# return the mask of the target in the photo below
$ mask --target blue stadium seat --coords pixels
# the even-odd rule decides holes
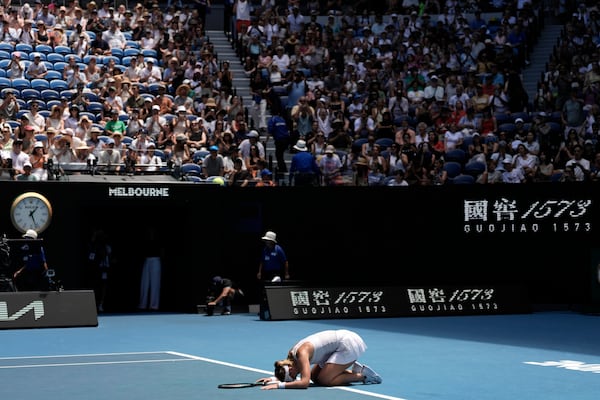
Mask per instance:
[[[393,144],[394,140],[390,138],[378,138],[375,143],[379,145],[381,148],[381,150],[385,150],[391,146]]]
[[[144,56],[145,57],[158,58],[158,54],[156,50],[152,49],[141,49],[142,53]]]
[[[453,184],[473,184],[475,183],[475,179],[473,176],[464,174],[459,174],[459,175],[453,178],[449,181]]]
[[[117,48],[111,48],[111,56],[112,56],[116,57],[120,59],[124,56],[124,52],[123,49]]]
[[[19,120],[26,114],[30,112],[29,111],[27,108],[21,108],[16,114],[16,119]]]
[[[192,175],[187,175],[182,177],[185,181],[197,183],[204,183],[205,181],[204,179],[198,176]]]
[[[9,64],[10,64],[11,60],[10,58],[6,59],[0,59],[0,68],[5,69],[7,69]]]
[[[108,65],[111,60],[115,60],[114,61],[116,65],[120,64],[120,58],[116,57],[111,55],[112,56],[106,56],[102,58],[102,64],[104,65]]]
[[[20,97],[27,101],[32,100],[37,100],[41,98],[40,93],[40,91],[35,89],[29,88],[25,88],[20,91]]]
[[[144,98],[144,99],[149,98],[149,99],[154,100],[155,96],[153,94],[149,93],[140,93],[140,96]]]
[[[90,41],[91,41],[95,40],[96,36],[96,33],[92,31],[87,30],[86,33],[90,39]]]
[[[89,64],[90,60],[93,58],[95,58],[98,65],[100,62],[100,57],[98,57],[95,55],[91,55],[87,54],[89,55],[85,55],[82,60],[84,63]]]
[[[53,64],[54,66],[54,70],[59,71],[62,75],[62,73],[64,69],[68,64],[67,62],[61,61],[63,62],[59,61]]]
[[[51,110],[53,106],[60,106],[61,104],[60,100],[50,100],[46,102],[46,105],[49,110]]]
[[[444,157],[446,161],[458,162],[461,166],[465,164],[467,160],[467,154],[464,150],[457,148],[456,149],[450,150],[445,152]]]
[[[39,141],[44,142],[48,140],[48,138],[46,134],[35,134],[34,138],[35,138],[36,141]]]
[[[93,122],[97,122],[98,118],[97,115],[91,112],[85,111],[83,111],[79,113],[80,118],[85,115],[86,116],[87,116],[90,121]]]
[[[460,163],[453,161],[446,161],[443,166],[443,170],[447,172],[447,174],[448,178],[452,179],[461,174],[462,170],[462,166]]]
[[[8,120],[5,122],[7,122],[13,131],[21,126],[20,122],[15,120]]]
[[[11,87],[1,87],[0,90],[0,97],[4,98],[6,97],[8,93],[13,93],[17,98],[20,94],[20,92],[18,90],[14,89]]]
[[[89,91],[84,91],[84,96],[91,102],[100,102],[100,98],[96,93]]]
[[[22,90],[27,88],[31,88],[31,84],[29,80],[24,78],[15,78],[17,79],[12,79],[12,81],[11,86],[16,89],[21,91]]]
[[[494,113],[494,115],[496,118],[497,125],[500,125],[505,123],[509,123],[513,121],[513,119],[510,114],[506,113],[496,112],[498,113]]]
[[[11,44],[7,42],[0,42],[0,50],[3,50],[8,52],[11,53],[14,51],[14,45]]]
[[[5,88],[12,88],[12,84],[10,79],[5,77],[0,77],[0,90],[4,91]],[[3,94],[4,96],[4,93]]]
[[[525,124],[526,123],[531,122],[531,116],[526,112],[515,112],[511,114],[513,124],[517,118],[521,118]]]
[[[3,50],[0,50],[0,59],[10,59],[11,57],[11,53],[7,51]]]
[[[198,151],[194,152],[192,158],[194,163],[197,163],[204,159],[204,158],[210,154],[211,153],[207,150],[196,150]]]
[[[124,56],[121,60],[121,65],[128,67],[131,63],[132,56]]]
[[[352,144],[352,148],[355,149],[362,149],[362,145],[368,142],[367,138],[361,138],[354,140],[354,142]]]
[[[29,104],[24,100],[21,98],[17,97],[16,100],[19,107],[19,109],[23,110],[27,110],[29,108]]]
[[[164,117],[167,123],[171,123],[172,120],[176,118],[177,117],[173,114],[169,113],[166,113],[161,116]]]
[[[103,104],[100,102],[90,102],[87,107],[87,110],[95,114],[100,113],[103,111]]]
[[[11,54],[11,58],[15,53],[19,53],[19,54],[21,57],[21,61],[29,61],[29,54],[14,50]]]
[[[68,46],[63,46],[59,45],[54,47],[54,52],[64,55],[71,54],[73,53],[72,49]]]
[[[46,101],[54,100],[58,100],[60,99],[60,95],[59,91],[52,89],[44,89],[46,90],[41,90],[40,95],[42,100],[48,102]]]
[[[167,160],[166,154],[163,150],[159,149],[155,149],[155,155],[159,157],[163,162]]]
[[[485,172],[486,168],[486,164],[484,162],[480,161],[470,161],[465,165],[464,169],[464,173],[468,175],[470,175],[476,178],[484,172]]]
[[[53,48],[51,46],[43,44],[40,44],[35,46],[35,51],[38,52],[46,54],[53,52]]]
[[[15,46],[15,50],[29,54],[29,53],[33,52],[33,47],[31,44],[23,43],[17,43]]]
[[[504,131],[510,136],[515,131],[516,127],[514,123],[503,123],[505,124],[498,125],[498,132],[500,132]]]
[[[139,54],[140,50],[137,48],[125,48],[123,52],[123,56],[126,57],[136,56]]]
[[[154,96],[158,95],[159,89],[159,87],[164,86],[162,83],[152,83],[148,85],[148,92],[154,95]]]
[[[127,40],[126,43],[126,50],[127,48],[138,49],[138,50],[140,49],[140,45],[139,42],[132,40]]]
[[[49,89],[50,85],[48,80],[46,79],[39,78],[35,78],[30,81],[31,83],[31,88],[39,90]]]
[[[49,110],[43,109],[45,110],[38,110],[38,114],[42,115],[44,118],[48,118],[50,116],[51,112]],[[45,107],[46,104],[47,103],[43,103]]]
[[[0,69],[0,77],[6,77],[6,70],[2,69]]]
[[[50,81],[50,89],[52,89],[61,92],[62,90],[66,90],[68,89],[68,85],[66,81],[62,77],[59,79],[54,79]]]
[[[181,166],[181,175],[182,177],[193,176],[201,177],[202,173],[202,168],[200,165],[193,163],[186,163]]]
[[[54,80],[61,80],[63,79],[62,75],[63,74],[58,71],[51,69],[53,70],[48,70],[48,72],[46,76],[45,75],[46,80],[50,81],[50,82]]]
[[[65,61],[64,57],[65,56],[59,53],[53,52],[52,53],[48,53],[46,56],[46,60],[54,64],[54,63],[59,62],[63,62]]]
[[[59,91],[62,98],[64,95],[65,97],[70,99],[71,98],[76,94],[76,89],[64,89]]]

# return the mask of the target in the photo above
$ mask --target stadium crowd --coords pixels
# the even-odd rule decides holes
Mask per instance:
[[[111,2],[79,4],[77,0],[69,0],[64,7],[36,0],[33,5],[5,6],[1,19],[0,62],[7,75],[0,102],[2,166],[16,179],[49,179],[54,175],[52,164],[117,173],[193,171],[201,178],[219,176],[234,185],[276,186],[275,176],[287,171],[282,153],[305,150],[315,155],[317,185],[437,185],[453,183],[505,183],[595,181],[600,177],[598,146],[600,20],[595,2],[511,1],[382,1],[374,14],[366,1],[225,0],[225,29],[250,81],[251,104],[237,95],[231,61],[220,60],[204,29],[211,2],[159,4],[155,1],[137,4],[131,9]],[[527,68],[548,12],[565,24],[563,32],[532,98],[522,82],[522,68]],[[276,166],[269,160],[262,137],[275,139]],[[42,80],[49,86],[28,97],[26,91]],[[30,87],[18,89],[14,82],[29,81]],[[282,118],[285,123],[273,124],[274,118]],[[62,54],[64,61],[49,61]],[[316,173],[311,169],[294,173]]]

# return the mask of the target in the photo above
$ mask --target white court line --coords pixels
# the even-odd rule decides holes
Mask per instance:
[[[190,355],[184,353],[174,352],[168,352],[167,353],[174,355],[177,355],[183,357],[188,357],[197,360],[221,365],[256,372],[262,373],[266,375],[272,375],[272,371],[267,371],[236,364],[201,357]],[[359,394],[383,399],[392,400],[408,400],[403,398],[384,395],[370,392],[350,387],[336,386],[327,389],[338,390],[342,390],[352,392]]]
[[[152,352],[134,352],[112,353],[94,353],[70,355],[58,355],[36,356],[31,356],[9,357],[0,357],[0,360],[9,360],[32,359],[57,358],[64,358],[87,357],[107,356],[124,355],[129,355],[152,354],[160,354],[171,353],[167,351],[154,351]]]
[[[60,358],[91,357],[106,356],[129,355],[168,354],[174,356],[181,357],[174,359],[166,359],[115,361],[89,362],[79,362],[52,364],[42,364],[20,365],[0,366],[0,369],[21,368],[51,367],[89,365],[131,364],[140,363],[170,362],[191,361],[201,361],[264,374],[269,376],[273,372],[212,359],[171,351],[158,351],[156,352],[137,352],[115,353],[82,354],[74,355],[36,356],[12,357],[0,357],[0,360],[18,360],[37,359]],[[384,395],[370,392],[350,387],[339,386],[327,388],[331,390],[341,390],[381,399],[392,400],[407,400],[403,398]]]

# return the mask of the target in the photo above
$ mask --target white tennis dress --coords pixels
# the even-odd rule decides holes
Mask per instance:
[[[351,363],[357,360],[365,351],[367,347],[362,338],[354,332],[347,330],[326,330],[308,336],[298,342],[292,349],[292,355],[296,358],[297,351],[302,344],[309,342],[313,345],[314,349],[313,355],[310,361],[313,364],[317,364],[322,368],[325,364],[330,363],[342,365]]]

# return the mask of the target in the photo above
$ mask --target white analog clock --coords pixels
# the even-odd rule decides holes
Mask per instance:
[[[10,212],[12,223],[16,229],[23,233],[30,229],[32,229],[39,233],[47,229],[50,224],[52,217],[52,208],[50,202],[41,194],[34,192],[27,192],[16,197],[12,204]]]

